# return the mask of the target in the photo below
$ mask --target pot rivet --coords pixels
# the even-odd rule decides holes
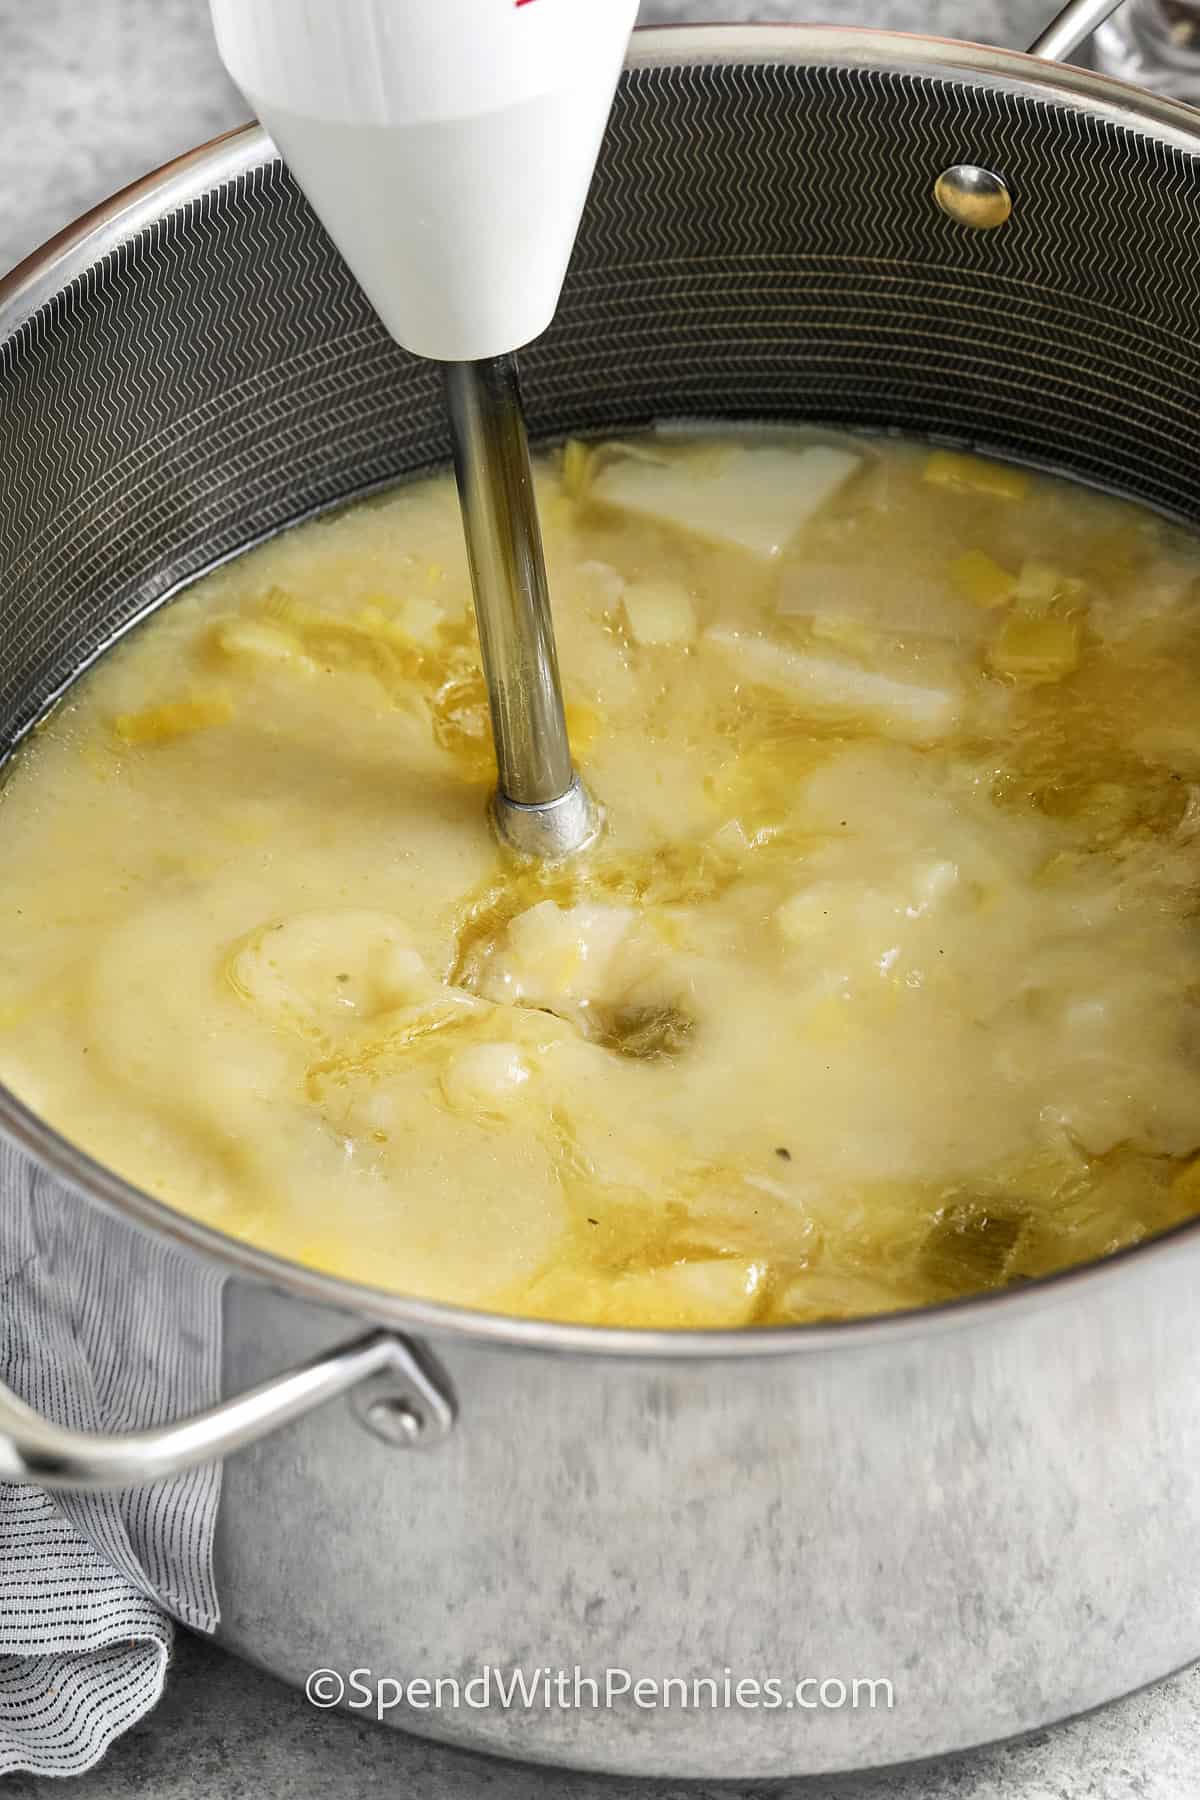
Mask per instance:
[[[939,206],[951,219],[973,230],[993,230],[1005,224],[1012,213],[1012,196],[1001,176],[976,165],[961,164],[952,166],[939,175],[934,186],[934,196]]]
[[[382,1440],[393,1445],[404,1446],[414,1444],[425,1430],[425,1418],[413,1402],[403,1395],[384,1395],[373,1399],[365,1408],[362,1416],[369,1429]]]

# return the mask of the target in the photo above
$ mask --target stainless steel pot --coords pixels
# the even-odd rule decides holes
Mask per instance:
[[[317,1667],[468,1679],[484,1664],[667,1676],[888,1681],[893,1705],[736,1707],[393,1708],[391,1724],[503,1754],[631,1773],[753,1778],[877,1765],[992,1740],[1101,1703],[1200,1655],[1200,1589],[1189,1560],[1200,1522],[1200,1343],[1193,1322],[1200,1228],[1190,1226],[1099,1266],[930,1312],[836,1326],[727,1334],[620,1332],[476,1315],[327,1279],[191,1224],[96,1165],[1,1091],[0,1192],[28,1215],[31,1251],[6,1299],[41,1419],[12,1395],[0,1406],[0,1477],[57,1484],[90,1530],[83,1489],[202,1474],[225,1452],[212,1552],[221,1641],[293,1681]],[[626,426],[660,415],[801,416],[935,433],[1066,470],[1200,518],[1199,115],[1086,74],[962,44],[837,30],[761,27],[648,32],[634,48],[556,327],[524,363],[533,427],[543,435]],[[446,458],[436,378],[385,340],[261,133],[247,130],[182,160],[86,219],[0,285],[0,741],[11,745],[112,638],[209,565],[307,513]],[[46,1352],[43,1330],[83,1351],[74,1362]],[[91,1439],[70,1428],[84,1417],[110,1427]]]

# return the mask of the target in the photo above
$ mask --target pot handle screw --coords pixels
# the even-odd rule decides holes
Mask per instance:
[[[90,1490],[145,1485],[200,1463],[218,1460],[350,1389],[364,1388],[358,1414],[373,1433],[395,1447],[429,1447],[443,1440],[452,1429],[456,1409],[444,1379],[402,1338],[380,1331],[319,1355],[216,1406],[173,1423],[122,1435],[88,1434],[66,1429],[41,1416],[0,1385],[0,1480],[59,1489]]]

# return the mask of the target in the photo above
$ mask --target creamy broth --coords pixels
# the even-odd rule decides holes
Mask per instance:
[[[1141,510],[1043,476],[908,443],[801,432],[706,438],[664,432],[544,458],[537,473],[573,745],[608,826],[595,850],[557,868],[521,864],[496,847],[484,814],[493,768],[456,499],[448,477],[429,479],[296,530],[209,576],[134,634],[78,685],[14,761],[0,796],[0,1079],[74,1142],[180,1211],[290,1258],[372,1285],[477,1307],[614,1325],[719,1326],[837,1318],[938,1301],[1105,1254],[1200,1210],[1200,927],[1200,625],[1197,542]]]

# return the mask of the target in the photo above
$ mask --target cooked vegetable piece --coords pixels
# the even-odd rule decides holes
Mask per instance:
[[[291,631],[268,620],[240,619],[225,622],[218,626],[214,635],[217,648],[228,657],[266,664],[287,665],[305,673],[313,673],[316,664],[305,653],[300,639]]]
[[[1081,632],[1079,622],[1073,618],[1050,617],[1034,617],[1014,612],[1006,620],[988,652],[988,663],[997,673],[1026,681],[1056,681],[1073,672],[1079,664]]]
[[[939,450],[930,455],[924,466],[923,477],[927,483],[965,493],[1009,501],[1023,500],[1029,491],[1029,477],[1023,470],[968,454]]]
[[[844,448],[817,444],[795,449],[766,444],[759,446],[733,445],[716,458],[681,452],[663,465],[646,465],[622,457],[608,463],[591,481],[589,495],[605,504],[706,539],[745,550],[757,558],[772,559],[860,468],[862,459]]]
[[[663,580],[645,581],[629,584],[623,591],[622,605],[630,634],[634,641],[642,646],[687,645],[695,638],[697,626],[695,608],[682,584]]]
[[[576,500],[583,494],[590,476],[593,457],[593,447],[577,439],[570,439],[564,447],[562,473],[563,486],[568,496]]]
[[[1080,579],[1066,576],[1052,564],[1031,558],[1022,564],[1013,590],[1013,597],[1024,610],[1032,612],[1043,612],[1060,599],[1074,600],[1082,593],[1085,585]]]
[[[1021,1216],[1002,1207],[998,1210],[984,1201],[952,1202],[939,1213],[920,1255],[920,1275],[935,1293],[948,1298],[995,1286],[1004,1281],[1023,1231]]]
[[[835,539],[839,560],[826,560],[808,552],[806,540],[786,558],[780,572],[776,611],[782,619],[806,619],[813,634],[867,660],[884,655],[895,642],[928,639],[969,645],[982,640],[987,619],[973,607],[966,608],[943,558],[932,569],[918,564],[901,568],[875,545],[872,528],[876,515],[868,511],[855,520],[855,530],[845,543]]]
[[[705,634],[705,640],[729,659],[738,679],[775,688],[816,717],[869,727],[916,743],[933,743],[951,734],[959,720],[963,694],[950,679],[932,685],[917,672],[895,669],[886,671],[825,649],[790,648],[763,637],[717,627]]]
[[[132,746],[160,745],[230,722],[235,712],[231,699],[225,694],[208,694],[159,704],[138,712],[119,714],[114,723],[115,734],[125,743]]]
[[[440,990],[417,953],[401,920],[382,912],[350,908],[298,914],[260,926],[234,950],[227,962],[228,978],[237,994],[272,1022],[309,1032],[335,1032],[352,1022],[421,1000]]]
[[[959,591],[968,599],[981,608],[990,609],[1004,605],[1012,598],[1017,580],[990,556],[979,550],[972,550],[957,559],[951,566],[951,574]]]

